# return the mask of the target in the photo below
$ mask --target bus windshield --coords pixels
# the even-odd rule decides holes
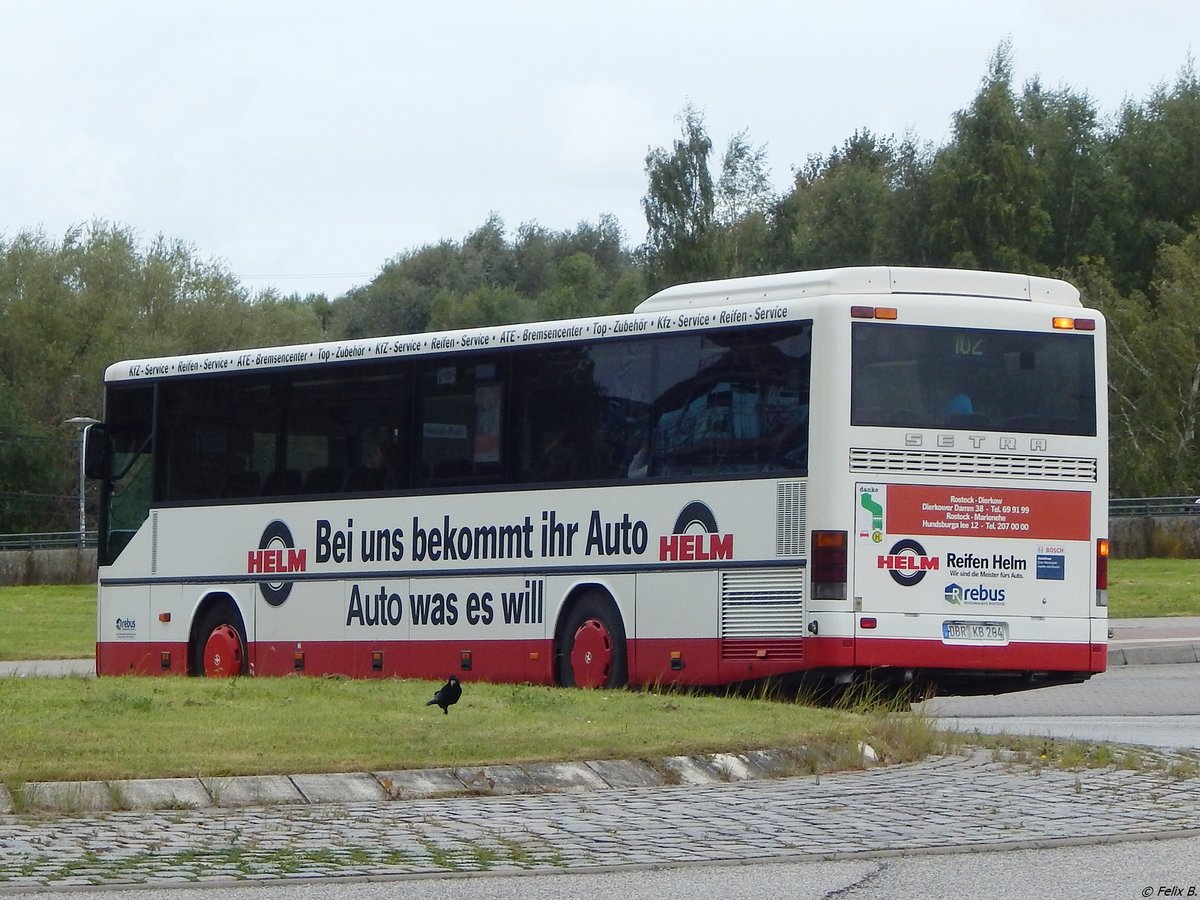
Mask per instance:
[[[1041,333],[970,328],[918,326],[862,322],[853,326],[851,424],[869,426],[957,428],[984,431],[1095,436],[1096,430],[1095,344],[1092,335],[1084,333]]]

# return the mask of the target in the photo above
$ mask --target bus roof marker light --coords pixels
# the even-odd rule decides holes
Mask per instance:
[[[1052,323],[1053,329],[1064,330],[1074,330],[1075,326],[1075,320],[1070,317],[1053,317]]]
[[[1075,330],[1084,331],[1096,331],[1096,322],[1094,319],[1084,318],[1076,318],[1074,321]]]
[[[898,318],[898,308],[894,307],[877,307],[869,306],[855,305],[850,308],[851,318],[895,320]]]

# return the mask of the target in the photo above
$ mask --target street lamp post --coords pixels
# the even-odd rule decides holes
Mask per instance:
[[[87,416],[76,416],[64,421],[64,424],[77,426],[79,439],[78,444],[78,545],[81,549],[85,546],[86,534],[85,501],[85,438],[87,429],[90,425],[98,424],[98,420]]]

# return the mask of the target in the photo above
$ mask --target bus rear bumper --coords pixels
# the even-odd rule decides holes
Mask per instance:
[[[858,637],[855,641],[855,666],[861,668],[897,667],[926,669],[969,670],[985,672],[1063,672],[1092,674],[1105,671],[1107,667],[1107,644],[1087,642],[1013,642],[1003,645],[948,644],[938,640],[875,638]]]

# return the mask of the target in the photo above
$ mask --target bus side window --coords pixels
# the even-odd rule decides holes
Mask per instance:
[[[418,485],[480,484],[493,483],[501,479],[504,443],[502,431],[505,396],[502,362],[453,362],[433,358],[422,365],[418,377],[420,404],[416,424],[417,453],[415,478]]]
[[[512,417],[516,455],[515,480],[522,482],[599,481],[629,478],[633,461],[646,438],[649,407],[651,344],[637,340],[553,348],[530,348],[517,354],[514,375],[515,396]]]
[[[683,335],[662,341],[657,380],[660,392],[655,402],[655,418],[651,441],[654,473],[659,474],[719,476],[768,472],[795,472],[807,469],[810,337],[807,324],[727,334]]]

